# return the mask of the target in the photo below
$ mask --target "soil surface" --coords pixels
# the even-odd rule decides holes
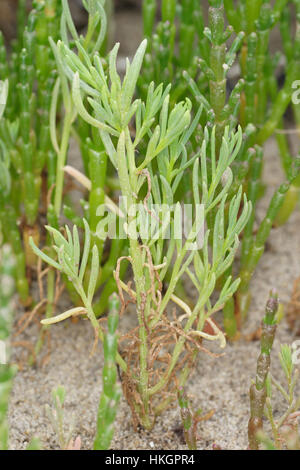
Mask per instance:
[[[9,407],[10,449],[24,449],[32,436],[39,437],[45,449],[57,449],[58,445],[55,436],[45,412],[45,404],[51,404],[51,390],[61,384],[66,388],[65,427],[69,428],[73,415],[75,419],[74,437],[81,435],[82,449],[91,449],[94,438],[98,403],[101,390],[101,378],[103,359],[100,343],[92,357],[90,353],[95,338],[89,322],[81,320],[77,323],[66,322],[51,327],[51,352],[46,365],[33,368],[25,365],[24,347],[16,346],[13,351],[13,360],[24,365],[15,378]],[[259,342],[241,340],[227,346],[223,356],[215,360],[201,353],[197,366],[188,383],[187,390],[195,407],[204,411],[215,410],[213,417],[199,426],[199,449],[211,449],[214,442],[224,449],[247,449],[247,424],[249,417],[249,405],[248,392],[251,381],[255,376],[256,362],[259,352]],[[244,333],[253,332],[259,327],[269,290],[273,287],[277,288],[283,305],[289,301],[294,280],[300,276],[300,213],[298,209],[285,226],[272,231],[267,247],[252,282],[253,301]],[[123,397],[118,410],[115,435],[111,448],[116,449],[186,449],[178,430],[180,419],[179,411],[176,405],[159,418],[152,432],[139,431],[135,433],[132,426],[130,410]],[[122,53],[131,55],[141,36],[142,29],[137,14],[131,9],[127,12],[121,9],[116,15],[116,37],[122,41]],[[269,186],[268,191],[260,202],[258,216],[262,218],[274,190],[283,180],[279,164],[277,147],[271,140],[266,147],[267,161],[265,168],[265,180]],[[283,379],[278,357],[280,343],[292,343],[294,338],[285,321],[279,325],[272,356],[272,374],[279,379]],[[14,340],[35,343],[39,331],[35,323]],[[281,414],[287,409],[281,399],[274,396],[276,416]],[[69,307],[68,300],[63,299],[58,308],[60,312]],[[132,311],[127,313],[127,322],[131,322]],[[208,348],[212,348],[211,344],[205,344]],[[23,313],[19,312],[16,321]]]

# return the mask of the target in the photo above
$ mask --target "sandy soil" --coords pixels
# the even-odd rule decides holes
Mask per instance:
[[[74,436],[81,435],[84,450],[91,448],[95,431],[95,420],[101,388],[102,353],[100,344],[96,353],[90,358],[90,353],[93,342],[93,332],[88,322],[82,321],[76,324],[69,322],[55,326],[51,331],[51,353],[49,363],[44,367],[33,368],[25,367],[18,374],[15,379],[9,407],[10,445],[11,449],[24,449],[32,436],[39,437],[46,449],[57,449],[56,439],[44,410],[47,403],[51,403],[51,390],[58,385],[64,385],[67,393],[65,409],[66,429],[74,414],[76,423]],[[211,449],[213,443],[217,443],[224,449],[245,449],[247,445],[247,423],[249,416],[248,390],[252,379],[255,375],[256,360],[259,352],[259,343],[241,341],[227,345],[224,357],[214,359],[202,354],[187,388],[195,407],[201,407],[204,412],[215,409],[214,416],[199,427],[199,449]],[[258,327],[264,312],[264,308],[270,288],[276,287],[283,303],[288,302],[291,294],[293,280],[300,275],[300,214],[299,209],[291,218],[285,227],[272,231],[266,251],[260,263],[252,282],[253,300],[245,332],[252,332]],[[153,431],[149,433],[141,430],[137,433],[133,432],[129,407],[122,398],[118,413],[115,436],[111,447],[116,449],[184,449],[185,446],[176,430],[180,422],[179,409],[174,406],[159,419]],[[267,164],[265,168],[265,179],[271,186],[260,204],[259,217],[263,216],[274,187],[283,179],[278,166],[277,149],[272,141],[267,147]],[[279,327],[272,358],[272,372],[277,378],[282,378],[278,357],[279,343],[291,343],[294,338],[284,321]],[[116,27],[117,34],[123,39],[127,37],[130,43],[123,45],[122,51],[130,53],[134,50],[137,36],[141,34],[140,25],[136,22],[134,31],[126,35],[126,16]],[[33,324],[17,339],[34,342],[37,337],[37,327]],[[13,351],[15,361],[22,361],[23,349],[19,347]],[[280,399],[276,402],[276,410],[280,415],[285,409]],[[60,311],[69,306],[61,304]],[[131,28],[128,23],[127,32]]]

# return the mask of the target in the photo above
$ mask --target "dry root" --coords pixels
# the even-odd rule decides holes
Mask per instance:
[[[185,332],[182,324],[187,314],[179,316],[175,306],[170,313],[164,312],[158,322],[151,322],[157,315],[161,305],[163,287],[158,272],[161,266],[154,266],[149,248],[141,244],[140,249],[145,250],[146,256],[144,265],[146,277],[150,280],[148,291],[141,294],[141,299],[139,303],[137,314],[144,326],[147,333],[147,358],[148,390],[153,387],[165,377],[170,369],[174,348],[181,337],[185,339],[183,349],[163,388],[157,395],[153,395],[150,405],[150,411],[155,420],[157,404],[161,408],[162,403],[168,404],[177,399],[177,392],[180,374],[186,368],[187,374],[193,370],[197,354],[201,351],[214,357],[218,356],[202,346],[202,336],[195,335],[195,331]],[[122,375],[122,383],[124,395],[132,411],[133,423],[136,430],[140,420],[138,416],[143,415],[143,405],[139,390],[140,362],[140,325],[120,338],[119,343],[119,352],[126,362],[127,366],[127,373]],[[132,261],[130,257],[123,257],[118,260],[115,276],[121,302],[121,314],[125,310],[129,303],[137,304],[137,295],[130,283],[126,284],[120,278],[119,273],[122,260]],[[151,307],[146,310],[146,306],[150,302]]]

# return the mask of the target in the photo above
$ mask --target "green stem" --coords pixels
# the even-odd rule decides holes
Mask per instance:
[[[139,326],[140,352],[139,356],[140,364],[140,369],[139,392],[143,402],[144,412],[142,417],[143,425],[148,429],[152,427],[149,416],[149,402],[148,381],[147,358],[148,353],[147,332],[144,322],[144,318],[147,318],[146,312],[141,312],[144,308],[142,294],[146,292],[146,286],[143,263],[143,257],[139,243],[134,237],[130,237],[129,246],[129,251],[132,261],[132,266],[136,287],[137,311]],[[127,164],[127,157],[125,147],[125,132],[123,131],[120,136],[118,146],[118,172],[122,194],[127,200],[128,225],[134,228],[135,224],[134,216],[131,215],[134,203],[132,195],[136,188],[134,184],[136,180],[136,173],[134,160],[128,156],[128,167]]]
[[[266,308],[266,314],[262,323],[261,349],[261,353],[258,359],[257,364],[256,381],[250,388],[250,412],[251,414],[248,425],[248,431],[249,445],[252,450],[258,450],[259,444],[257,437],[257,433],[263,429],[263,414],[267,396],[266,383],[267,378],[270,368],[270,354],[274,340],[277,326],[275,318],[278,308],[278,297],[276,292],[271,292]]]
[[[68,110],[66,113],[63,126],[63,130],[61,144],[59,151],[57,160],[56,181],[55,195],[54,204],[54,208],[56,216],[59,217],[60,215],[62,200],[63,189],[64,179],[64,173],[63,169],[66,163],[67,154],[68,150],[71,130],[72,120],[72,110]]]
[[[288,220],[299,202],[300,196],[300,173],[292,182],[289,189],[286,194],[282,205],[276,217],[275,222],[275,226],[281,226],[285,224]]]

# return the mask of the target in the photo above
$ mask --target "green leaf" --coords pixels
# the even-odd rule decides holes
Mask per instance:
[[[6,81],[0,81],[0,119],[2,118],[5,108],[7,100],[8,94],[8,90],[9,86],[8,85],[8,80],[4,80]]]
[[[79,276],[79,281],[82,283],[84,276],[89,256],[90,246],[90,229],[88,224],[86,220],[84,219],[83,219],[85,230],[84,246],[82,258],[80,267]]]
[[[122,87],[122,102],[123,112],[128,110],[132,101],[136,86],[137,81],[139,76],[145,53],[147,46],[147,41],[148,40],[144,39],[137,50],[135,55],[131,64],[127,66],[126,72]]]
[[[279,357],[282,368],[288,380],[291,378],[294,366],[293,364],[292,357],[292,351],[290,346],[286,344],[282,344],[280,352]]]
[[[30,237],[29,240],[29,244],[36,255],[42,259],[43,261],[56,269],[60,271],[62,270],[61,266],[55,261],[39,249],[35,244],[32,237]]]

